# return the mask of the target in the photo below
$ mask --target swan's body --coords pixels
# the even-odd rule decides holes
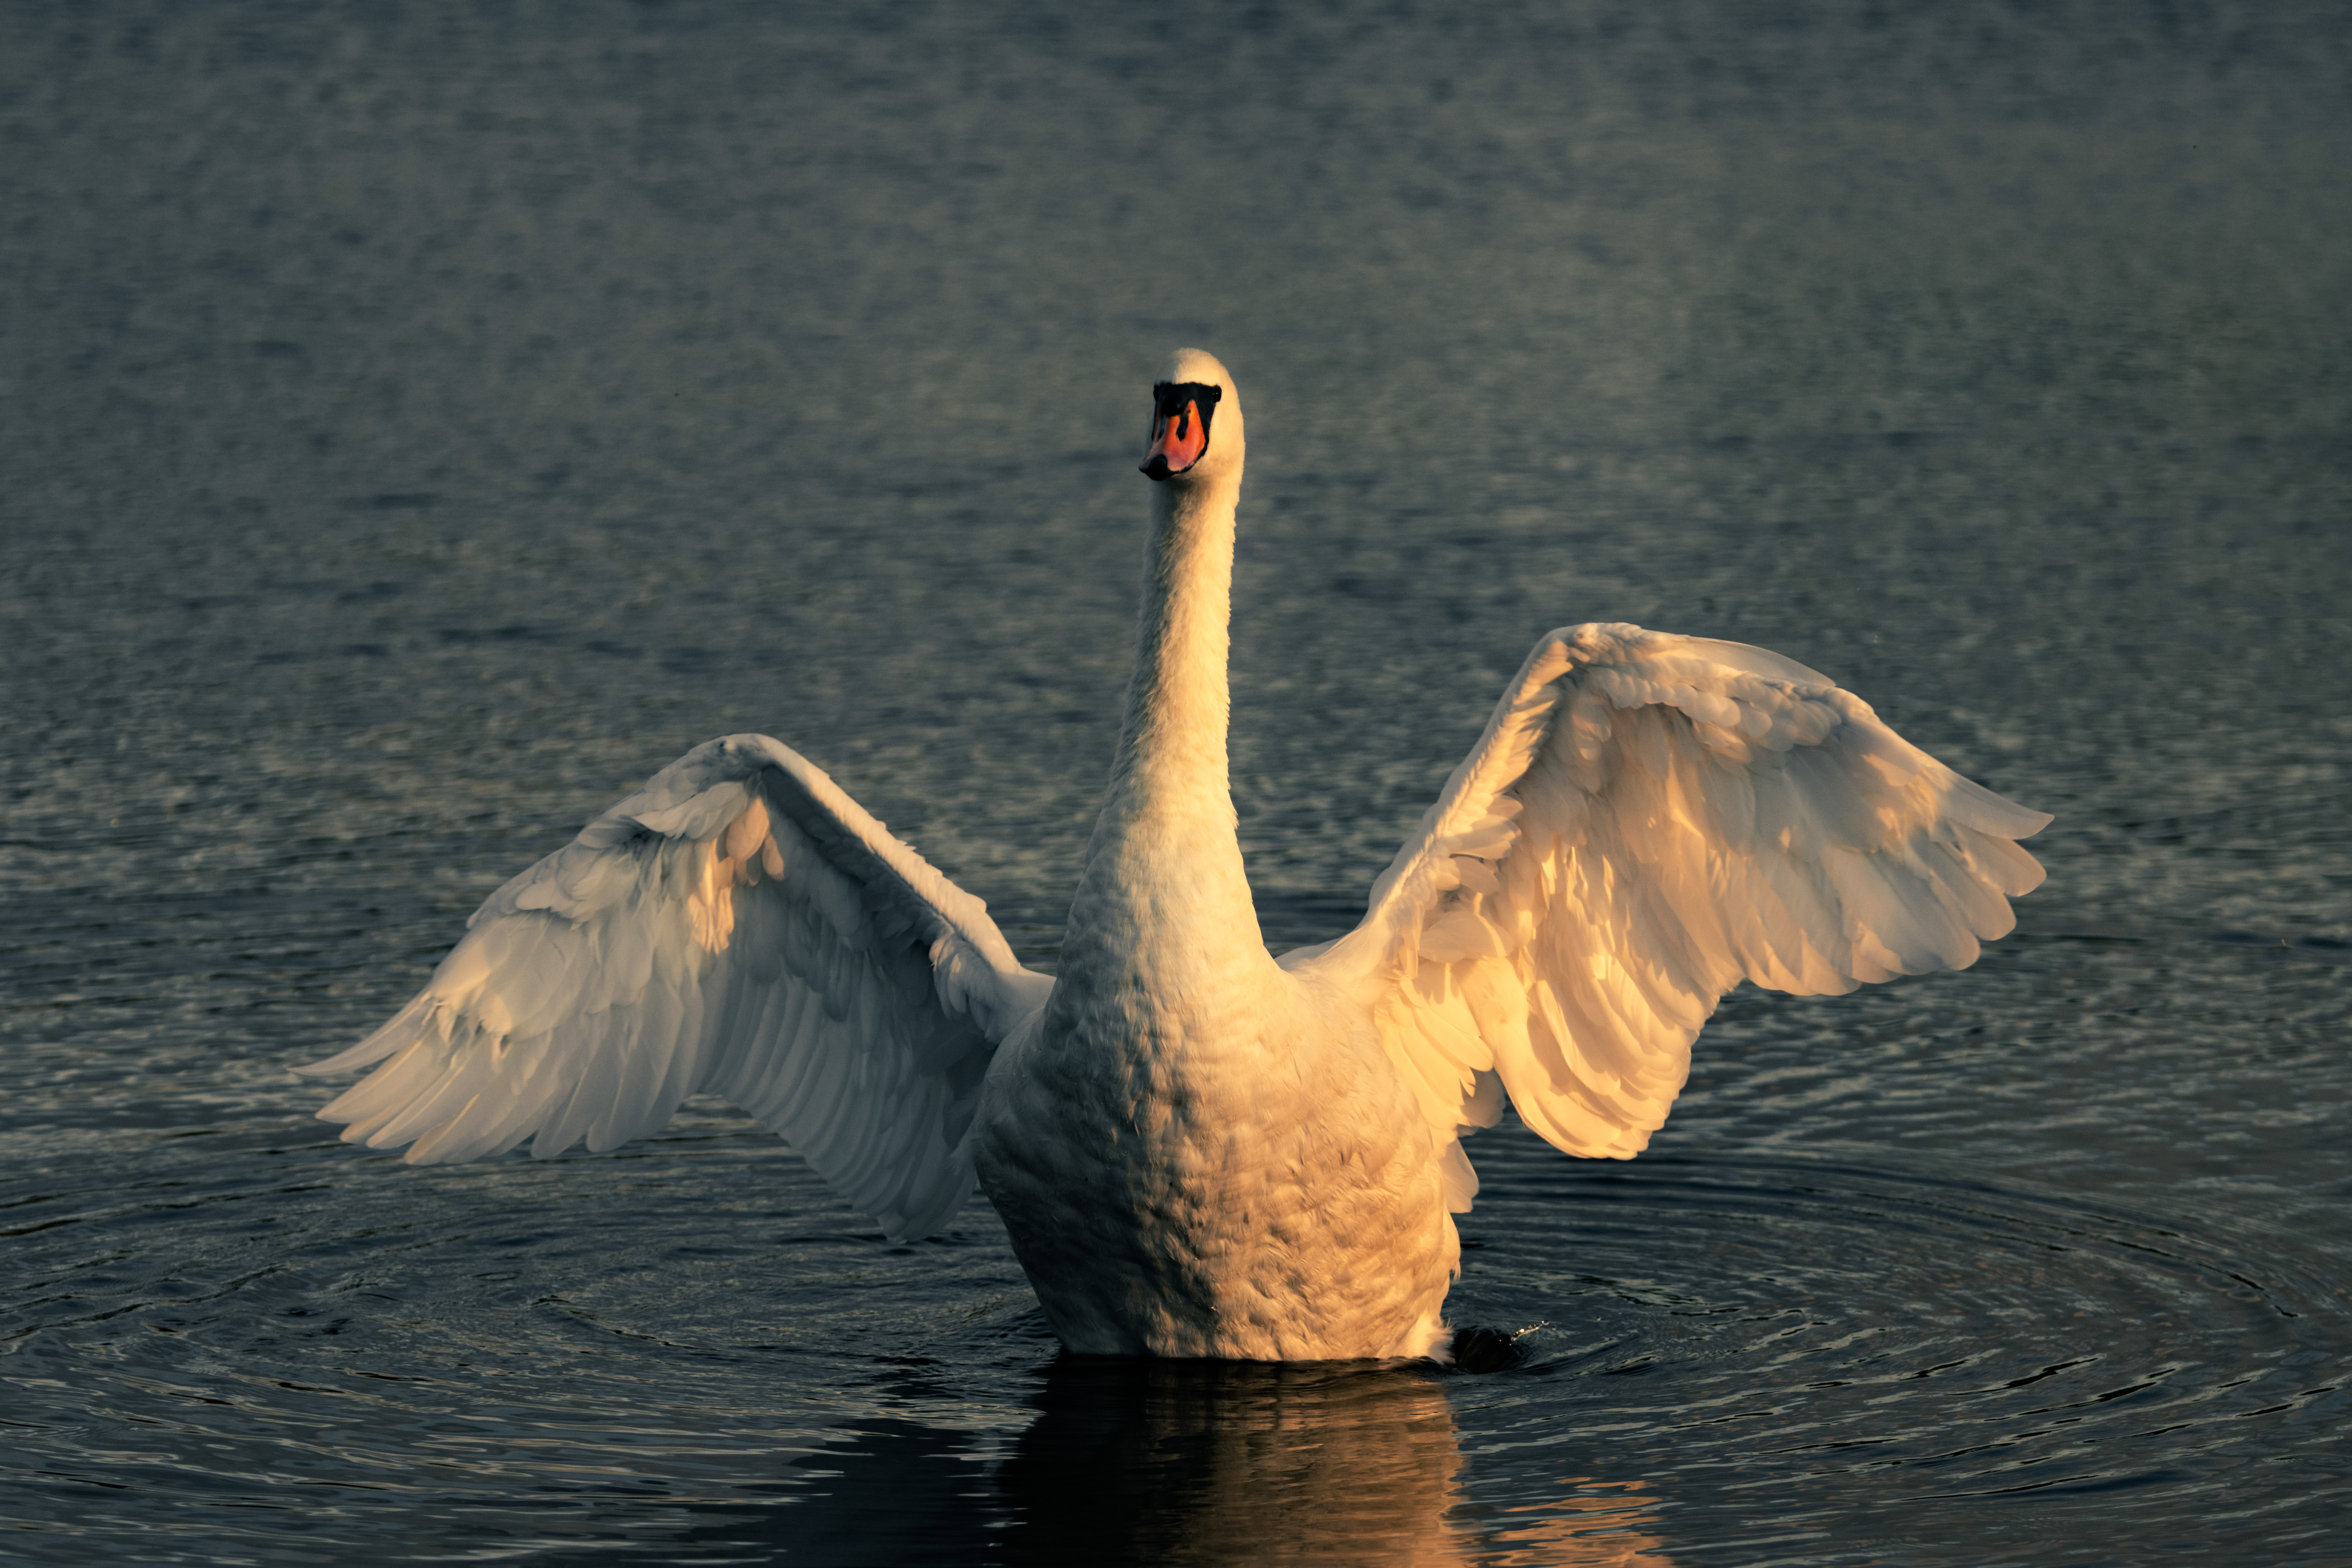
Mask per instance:
[[[1608,625],[1564,629],[1540,640],[1474,750],[1374,889],[1364,923],[1339,942],[1273,959],[1262,942],[1242,865],[1226,772],[1226,621],[1244,431],[1232,379],[1211,356],[1186,350],[1155,393],[1152,526],[1139,657],[1110,788],[1071,910],[1055,979],[1022,969],[984,912],[796,754],[764,736],[734,736],[698,747],[490,899],[424,993],[373,1037],[311,1072],[394,1059],[321,1112],[373,1148],[415,1142],[411,1161],[467,1160],[536,1137],[534,1153],[609,1147],[657,1127],[689,1092],[717,1091],[760,1115],[893,1237],[928,1233],[962,1206],[977,1172],[1063,1342],[1080,1352],[1302,1360],[1434,1353],[1459,1247],[1453,1222],[1477,1187],[1458,1141],[1498,1117],[1506,1090],[1528,1125],[1570,1152],[1626,1158],[1646,1144],[1685,1079],[1691,1038],[1738,980],[1808,994],[1969,963],[2042,872],[2014,843],[2048,821],[1950,773],[1818,674],[1762,650]]]

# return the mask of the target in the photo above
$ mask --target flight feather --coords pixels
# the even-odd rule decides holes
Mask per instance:
[[[1599,623],[1554,631],[1539,641],[1496,708],[1482,737],[1374,887],[1362,925],[1306,963],[1370,991],[1385,1046],[1435,1124],[1470,1129],[1494,1120],[1497,1079],[1525,1121],[1574,1154],[1628,1157],[1647,1144],[1686,1079],[1692,1041],[1724,994],[1743,980],[1784,993],[1818,994],[1974,962],[1980,943],[2013,928],[2009,900],[2040,884],[2042,868],[2015,843],[2050,821],[1962,777],[1903,740],[1864,702],[1803,665],[1748,646]]]
[[[486,900],[425,988],[381,1029],[343,1054],[298,1070],[320,1074],[383,1064],[320,1113],[370,1148],[408,1146],[412,1163],[467,1161],[530,1142],[543,1158],[582,1141],[599,1152],[660,1128],[688,1095],[710,1091],[735,1101],[787,1139],[833,1186],[896,1237],[925,1235],[960,1208],[973,1184],[967,1131],[993,1047],[1041,1005],[1052,981],[1020,966],[982,903],[930,867],[805,759],[766,736],[735,735],[699,745]]]

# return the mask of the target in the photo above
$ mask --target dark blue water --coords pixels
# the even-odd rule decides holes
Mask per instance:
[[[0,1554],[58,1562],[1945,1563],[2351,1561],[2352,708],[2352,26],[2339,7],[2130,5],[1273,9],[5,4],[0,3]],[[1230,363],[1251,413],[1235,622],[1235,773],[1252,872],[1278,947],[1335,934],[1543,629],[1611,618],[1765,644],[1835,676],[1939,757],[2060,820],[2033,845],[2053,875],[1976,969],[1819,1002],[1738,993],[1706,1033],[1676,1116],[1635,1163],[1573,1162],[1509,1125],[1483,1135],[1456,1320],[1528,1332],[1517,1371],[1129,1366],[1062,1360],[984,1203],[942,1239],[894,1248],[742,1116],[710,1101],[617,1156],[415,1170],[337,1144],[285,1066],[344,1046],[405,998],[483,894],[696,740],[753,728],[801,748],[992,907],[1029,961],[1048,967],[1116,723],[1142,519],[1139,389],[1180,342]]]

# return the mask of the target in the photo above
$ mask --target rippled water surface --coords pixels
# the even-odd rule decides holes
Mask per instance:
[[[2352,33],[2339,6],[2208,5],[1223,8],[154,5],[0,3],[0,1554],[58,1562],[1950,1563],[2352,1561]],[[1952,764],[2059,819],[2034,845],[2052,878],[1975,969],[1822,1001],[1737,993],[1706,1035],[1675,1119],[1632,1164],[1570,1161],[1509,1124],[1483,1135],[1456,1321],[1528,1333],[1512,1371],[1106,1364],[1061,1359],[984,1202],[940,1239],[892,1247],[748,1120],[711,1100],[615,1156],[415,1170],[336,1143],[284,1065],[340,1048],[404,1000],[484,893],[693,742],[751,728],[799,746],[991,905],[1028,960],[1047,967],[1113,736],[1141,525],[1140,387],[1179,342],[1221,353],[1248,398],[1253,440],[1235,602],[1235,781],[1268,938],[1283,947],[1340,931],[1537,634],[1608,618],[1760,642],[1831,673]]]

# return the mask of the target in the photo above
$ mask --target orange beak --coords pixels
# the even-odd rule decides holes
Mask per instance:
[[[1151,440],[1139,469],[1157,483],[1186,471],[1198,462],[1208,447],[1208,430],[1194,402],[1188,398],[1174,414],[1155,416]]]

